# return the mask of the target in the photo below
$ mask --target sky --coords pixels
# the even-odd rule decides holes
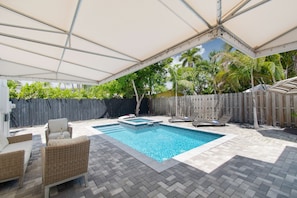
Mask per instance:
[[[224,46],[224,42],[220,39],[215,39],[213,40],[208,42],[204,44],[202,44],[202,47],[204,50],[202,55],[203,59],[208,59],[208,54],[213,51],[217,51],[222,50]]]

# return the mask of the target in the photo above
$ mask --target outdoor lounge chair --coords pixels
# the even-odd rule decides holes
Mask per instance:
[[[203,120],[195,119],[192,123],[192,125],[196,127],[203,126],[225,126],[227,122],[229,122],[232,117],[231,115],[226,115],[228,114],[224,115],[219,119],[217,120]]]
[[[195,113],[189,117],[187,117],[175,116],[169,119],[168,121],[172,123],[179,122],[193,122],[197,116],[197,113]]]
[[[48,144],[49,145],[41,148],[42,166],[42,185],[44,192],[44,197],[49,198],[50,188],[52,187],[80,177],[84,178],[84,182],[86,187],[88,184],[88,180],[87,176],[88,172],[88,163],[89,157],[90,141],[87,136],[81,136],[71,139],[53,139],[49,140]]]
[[[22,134],[24,135],[19,135],[11,137],[4,137],[0,134],[0,182],[4,182],[16,179],[19,179],[19,187],[23,187],[23,180],[26,169],[31,155],[32,149],[32,134]]]
[[[50,139],[59,139],[63,138],[67,139],[68,138],[72,138],[72,127],[70,126],[67,118],[61,118],[57,119],[52,119],[48,120],[48,122],[45,128],[46,145],[47,144]]]

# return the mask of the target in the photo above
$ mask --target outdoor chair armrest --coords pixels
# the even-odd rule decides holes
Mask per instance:
[[[48,139],[49,133],[50,133],[49,128],[45,128],[45,132],[46,144],[48,143]]]
[[[8,141],[9,141],[9,144],[21,142],[26,141],[32,140],[32,134],[25,134],[23,135],[19,135],[11,137],[7,137]]]
[[[72,137],[72,133],[73,129],[72,126],[68,126],[68,131],[70,134],[71,139]]]
[[[22,184],[22,178],[24,174],[24,156],[25,151],[24,150],[20,150],[18,151],[11,152],[7,153],[4,153],[0,154],[0,180],[6,180],[12,178],[16,178],[20,177],[20,187]]]

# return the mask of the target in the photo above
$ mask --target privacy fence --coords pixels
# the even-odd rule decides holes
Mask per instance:
[[[10,117],[10,127],[22,127],[27,126],[42,125],[46,123],[50,119],[65,117],[72,121],[95,119],[106,117],[107,118],[113,118],[118,117],[122,115],[133,113],[135,112],[136,103],[135,99],[111,99],[107,100],[85,99],[80,100],[74,99],[33,99],[27,100],[21,99],[19,100],[15,99],[11,99],[12,103],[16,104],[16,108],[12,110]],[[144,99],[141,106],[140,110],[140,114],[148,114],[148,100]]]
[[[157,98],[152,100],[152,111],[156,115],[175,115],[176,110],[177,108],[177,114],[181,116],[190,116],[194,114],[198,114],[198,118],[205,119],[216,119],[225,114],[232,114],[231,122],[246,123],[253,124],[253,114],[252,93],[236,93],[232,94],[208,95],[186,96],[177,97],[177,104],[175,97],[165,98]],[[286,95],[270,92],[258,91],[260,92],[255,92],[256,98],[256,102],[257,116],[259,124],[286,127],[297,127],[297,116],[293,114],[297,113],[297,96],[293,95]]]
[[[24,100],[10,99],[17,106],[12,111],[10,118],[10,127],[19,127],[39,125],[43,125],[50,119],[63,117],[67,117],[71,121],[85,120],[103,118],[115,118],[127,114],[135,112],[136,103],[135,99],[113,99],[107,100],[85,99],[80,100],[72,99],[38,99]],[[174,116],[177,108],[177,114],[181,116],[190,116],[195,114],[198,118],[205,119],[216,119],[225,114],[232,114],[232,122],[253,124],[253,116],[252,93],[235,93],[233,94],[207,95],[173,97],[167,98],[154,98],[150,104],[147,98],[143,100],[140,110],[140,114],[148,114],[149,112],[154,115],[163,115]],[[259,124],[286,127],[297,127],[297,95],[286,95],[270,92],[256,92],[257,116]]]

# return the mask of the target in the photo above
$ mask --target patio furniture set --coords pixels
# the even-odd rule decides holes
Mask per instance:
[[[86,187],[88,183],[87,173],[88,175],[88,163],[89,157],[90,141],[87,136],[80,136],[72,139],[72,128],[69,124],[67,118],[62,118],[58,119],[53,119],[48,121],[45,128],[46,146],[41,148],[42,164],[42,187],[44,191],[44,197],[49,197],[49,188],[71,180],[82,177]],[[33,142],[32,139],[32,134],[25,134],[12,137],[0,137],[0,182],[4,182],[12,180],[19,179],[19,187],[22,187],[25,171],[31,155]]]

